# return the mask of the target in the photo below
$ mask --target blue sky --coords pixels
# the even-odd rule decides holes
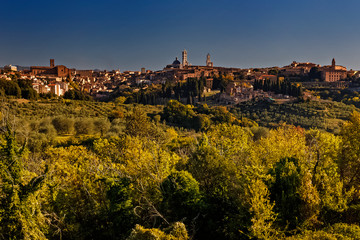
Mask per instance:
[[[157,71],[173,61],[175,57],[181,57],[181,51],[187,48],[189,61],[193,65],[205,65],[206,54],[210,53],[215,66],[238,67],[242,68],[253,67],[284,66],[293,61],[309,61],[321,64],[329,64],[334,56],[338,65],[343,65],[353,69],[360,69],[360,13],[360,1],[354,0],[335,1],[331,0],[304,0],[300,1],[286,0],[254,0],[250,1],[232,0],[188,0],[168,1],[162,0],[72,1],[67,0],[41,1],[1,1],[0,14],[0,65],[13,64],[26,66],[35,65],[49,65],[49,58],[55,58],[55,63],[79,69],[103,69],[138,70],[143,67]]]

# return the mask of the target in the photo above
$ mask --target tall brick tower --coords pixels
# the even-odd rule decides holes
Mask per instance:
[[[210,55],[208,52],[206,59],[206,66],[211,67],[213,67],[213,64],[210,59]]]
[[[50,59],[50,67],[55,67],[54,60],[55,59]]]
[[[184,66],[188,66],[187,53],[187,52],[185,49],[182,53],[182,64],[183,68]]]

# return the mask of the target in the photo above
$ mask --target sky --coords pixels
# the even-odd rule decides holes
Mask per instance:
[[[49,66],[49,58],[55,58],[55,64],[77,69],[138,70],[143,67],[153,70],[160,70],[174,61],[175,57],[181,58],[182,49],[188,50],[188,61],[193,65],[205,65],[206,56],[209,52],[215,66],[246,68],[255,67],[285,66],[293,61],[317,63],[323,65],[329,65],[334,57],[337,64],[345,66],[349,69],[360,70],[360,0],[303,0],[299,1],[289,0],[183,0],[174,1],[162,0],[104,0],[100,1],[60,0],[44,1],[31,0],[0,0],[0,67],[9,64],[25,66]]]

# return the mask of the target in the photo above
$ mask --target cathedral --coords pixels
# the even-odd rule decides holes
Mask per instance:
[[[183,69],[191,66],[191,64],[189,64],[187,56],[188,56],[187,52],[188,51],[184,49],[182,52],[182,62],[181,64],[177,57],[176,58],[173,62],[174,63],[166,65],[165,69]],[[208,67],[213,67],[213,62],[211,62],[210,58],[210,54],[208,53],[206,57],[206,62],[205,66]]]

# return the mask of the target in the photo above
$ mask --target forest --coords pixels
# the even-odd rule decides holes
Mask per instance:
[[[250,103],[229,108],[223,106],[185,105],[173,99],[164,106],[125,104],[120,99],[109,103],[63,99],[23,102],[12,99],[1,99],[0,153],[0,239],[233,239],[360,239],[360,161],[360,116],[356,108],[331,102],[308,102],[285,105],[276,105],[269,103]],[[295,116],[314,116],[314,123],[323,118],[336,120],[336,131],[310,123],[305,126],[298,124],[301,120],[290,122],[285,120],[275,125],[268,124],[263,110],[256,112],[261,106],[271,113],[284,111]]]

